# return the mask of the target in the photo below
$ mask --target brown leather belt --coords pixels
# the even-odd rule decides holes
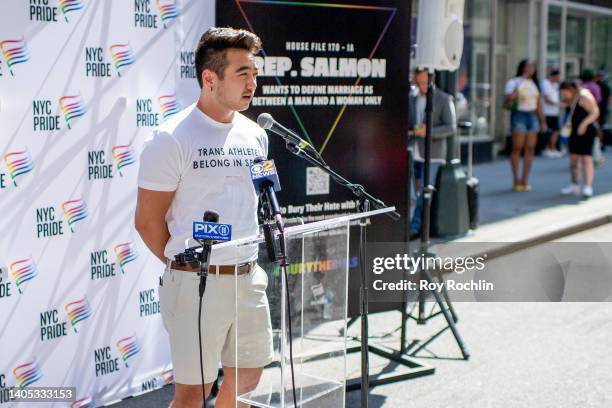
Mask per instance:
[[[209,265],[209,274],[235,275],[234,274],[240,275],[249,274],[254,267],[255,262],[247,262],[247,263],[236,265]],[[183,266],[179,265],[175,261],[171,261],[170,266],[171,269],[184,271],[196,273],[200,271],[199,267],[194,268],[187,264]]]

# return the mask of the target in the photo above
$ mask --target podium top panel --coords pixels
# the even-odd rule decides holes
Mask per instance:
[[[371,217],[395,211],[395,206],[365,212],[352,214],[323,220],[301,225],[294,226],[285,228],[285,238],[301,235],[307,233],[320,232],[335,228],[352,221]],[[243,238],[214,245],[214,249],[220,249],[260,243],[265,241],[263,234],[259,234]]]

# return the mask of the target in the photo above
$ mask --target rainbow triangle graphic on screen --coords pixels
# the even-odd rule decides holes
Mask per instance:
[[[397,13],[397,8],[380,5],[367,5],[317,2],[281,0],[234,0],[234,2],[245,21],[250,32],[258,32],[254,28],[242,4],[254,4],[284,7],[315,7],[319,8],[357,10],[381,12],[388,14],[388,18],[383,28],[375,42],[371,51],[368,56],[368,59],[372,59],[378,49],[394,18]],[[320,148],[318,153],[322,154],[333,135],[338,125],[348,106],[344,104],[337,115]],[[288,106],[292,113],[307,141],[314,146],[306,128],[294,106]],[[352,86],[358,86],[362,78],[358,77]],[[277,76],[275,79],[277,84],[282,85],[280,80]],[[262,51],[263,56],[266,56],[265,47]]]

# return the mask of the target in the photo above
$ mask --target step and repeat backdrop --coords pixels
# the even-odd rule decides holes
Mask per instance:
[[[0,17],[0,406],[7,403],[9,387],[76,386],[76,407],[96,406],[168,384],[173,378],[167,338],[160,319],[157,285],[164,266],[150,254],[133,227],[139,157],[143,142],[153,128],[197,99],[199,93],[194,66],[194,49],[200,36],[215,20],[215,1],[189,0],[11,0],[3,3]]]

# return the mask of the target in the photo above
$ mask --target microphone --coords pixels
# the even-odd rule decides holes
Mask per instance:
[[[199,240],[203,248],[201,255],[201,265],[209,263],[210,254],[212,249],[213,240],[209,237],[205,237],[206,239],[201,239]],[[212,210],[208,210],[204,212],[203,221],[205,223],[217,223],[219,220],[219,215],[216,211]],[[208,272],[208,267],[206,267],[205,271]],[[201,272],[202,275],[202,269]]]
[[[313,146],[298,135],[294,132],[288,129],[276,121],[274,119],[269,113],[263,113],[258,116],[257,121],[258,125],[265,130],[269,130],[277,134],[283,138],[286,142],[295,144],[302,149],[308,148],[312,150],[315,150]]]
[[[262,194],[270,207],[269,209],[278,227],[280,232],[283,232],[283,225],[280,208],[274,191],[281,191],[278,175],[273,160],[267,160],[262,157],[257,157],[250,169],[251,175],[255,190],[260,194]]]
[[[275,191],[280,191],[280,184],[273,160],[267,160],[263,157],[256,157],[251,168],[251,175],[254,186],[260,198],[264,216],[264,221],[262,225],[268,258],[270,262],[276,262],[278,258],[277,254],[278,250],[270,221],[273,218],[277,227],[282,234],[284,228],[277,200],[275,195]]]
[[[203,296],[206,284],[210,262],[210,257],[212,250],[213,241],[227,241],[231,240],[231,224],[218,224],[219,215],[216,211],[210,210],[206,210],[203,217],[203,222],[193,222],[193,238],[202,245],[202,251],[199,256],[200,266],[200,270],[199,274],[200,278],[199,295]]]

